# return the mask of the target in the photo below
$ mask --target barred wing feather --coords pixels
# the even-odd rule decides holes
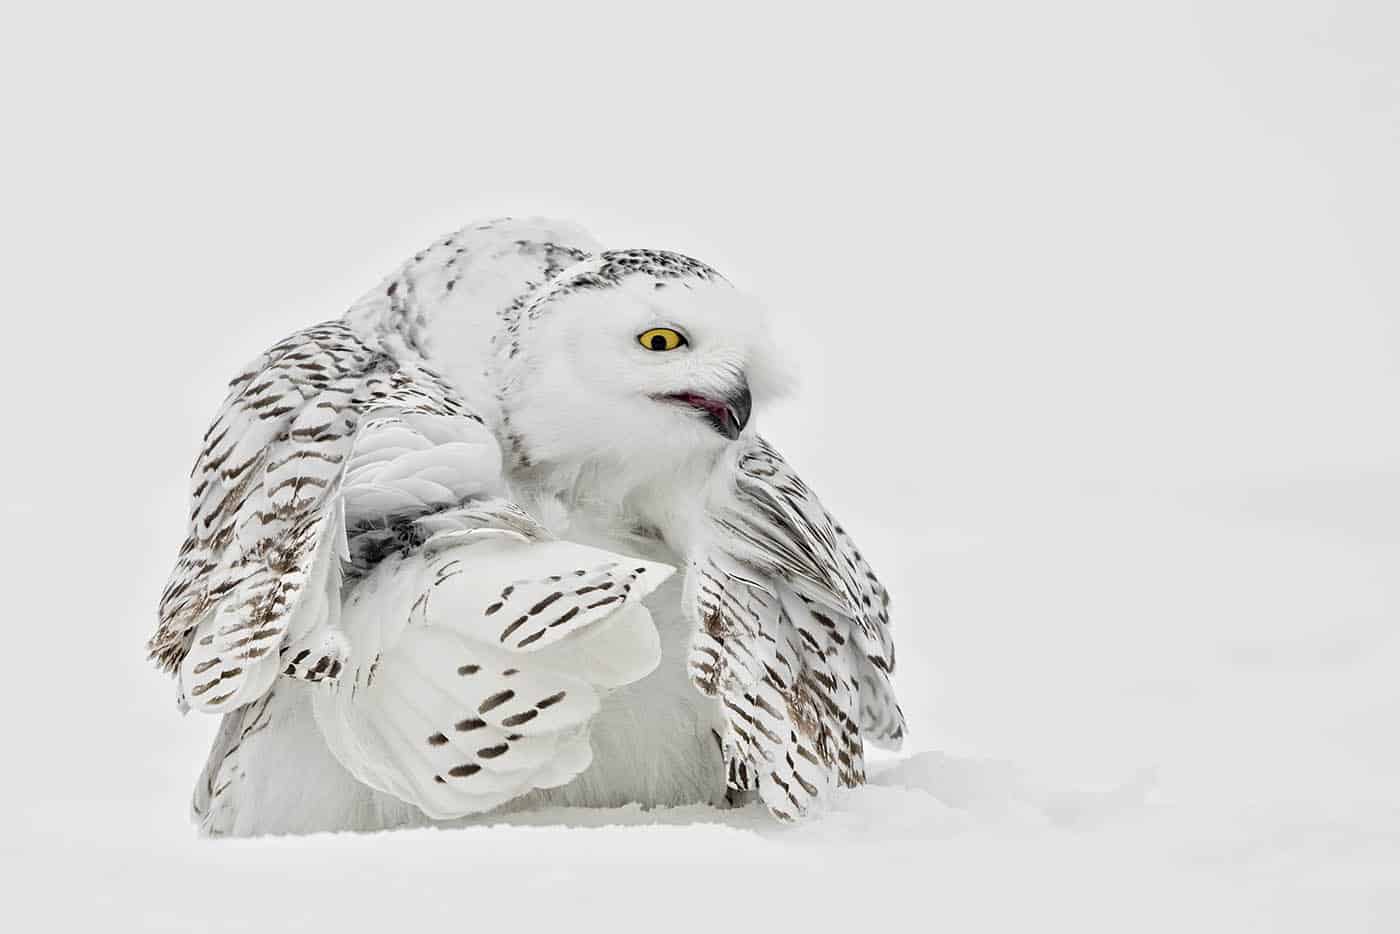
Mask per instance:
[[[184,702],[211,712],[231,710],[262,695],[279,669],[279,655],[291,623],[307,589],[320,591],[320,600],[331,602],[339,583],[337,564],[323,557],[318,577],[311,573],[328,548],[344,552],[343,479],[358,436],[365,427],[435,422],[458,443],[476,448],[487,466],[485,477],[466,470],[424,494],[424,507],[448,505],[497,481],[500,458],[488,429],[437,374],[418,362],[393,356],[336,321],[301,330],[259,357],[230,384],[230,394],[208,432],[192,473],[190,529],[160,604],[158,628],[147,647],[159,667],[179,672]]]
[[[711,498],[711,546],[692,563],[686,598],[699,620],[690,658],[692,680],[704,693],[717,697],[725,709],[727,727],[721,740],[730,788],[756,790],[772,812],[790,820],[806,815],[836,787],[864,783],[864,741],[895,749],[903,738],[904,722],[889,679],[895,665],[887,593],[848,536],[801,479],[765,440],[740,441],[729,481]]]
[[[660,643],[650,615],[640,602],[675,569],[564,541],[530,539],[514,533],[459,534],[440,531],[415,553],[382,561],[352,593],[343,622],[352,649],[353,691],[322,692],[313,699],[315,715],[333,755],[361,782],[415,804],[430,817],[448,819],[488,810],[530,790],[564,785],[591,763],[588,726],[606,692],[649,675],[660,660]]]

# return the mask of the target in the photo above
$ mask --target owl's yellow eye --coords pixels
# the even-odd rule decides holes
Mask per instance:
[[[687,344],[687,340],[681,333],[669,328],[654,328],[646,331],[638,336],[639,343],[644,347],[653,351],[671,351]]]

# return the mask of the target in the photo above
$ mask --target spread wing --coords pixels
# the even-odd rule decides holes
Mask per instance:
[[[358,435],[371,425],[381,437],[392,426],[431,436],[433,448],[447,443],[471,455],[471,469],[426,477],[413,492],[425,508],[453,504],[494,485],[500,473],[494,439],[479,418],[436,373],[410,359],[400,359],[363,339],[344,323],[329,322],[298,332],[261,355],[230,383],[230,393],[208,431],[192,472],[190,528],[159,607],[159,626],[147,645],[152,659],[165,670],[179,671],[183,701],[206,711],[228,711],[262,695],[279,671],[278,659],[290,629],[309,630],[339,585],[338,566],[332,555],[345,552],[345,503],[340,494]]]
[[[338,570],[323,543],[348,536],[356,542],[357,558],[373,558],[375,549],[393,547],[404,520],[501,486],[499,455],[494,438],[456,389],[423,363],[426,326],[433,316],[484,329],[479,348],[485,354],[500,319],[539,286],[597,246],[587,234],[565,223],[538,218],[502,218],[461,229],[420,252],[353,306],[342,322],[328,322],[295,334],[253,361],[230,385],[230,393],[207,433],[192,472],[190,529],[159,608],[159,627],[147,646],[160,668],[181,673],[183,701],[208,710],[229,710],[262,694],[277,671],[273,660],[293,621],[304,631],[323,608],[302,601],[311,576],[319,599]],[[363,463],[353,500],[339,495],[355,450]],[[386,469],[397,454],[417,453]],[[293,620],[299,605],[305,619]]]
[[[160,606],[159,626],[147,648],[159,666],[178,673],[183,704],[205,711],[230,714],[267,696],[278,677],[316,683],[312,710],[332,753],[360,780],[440,818],[483,811],[529,790],[566,783],[591,763],[587,727],[606,692],[646,676],[660,660],[656,630],[641,600],[674,569],[555,539],[506,499],[497,439],[465,401],[392,330],[372,338],[343,322],[308,328],[275,346],[240,374],[204,442],[193,472],[191,528]]]
[[[905,724],[890,682],[895,662],[886,592],[847,534],[781,456],[761,437],[738,442],[729,484],[711,497],[709,547],[695,557],[687,582],[687,601],[699,621],[690,656],[691,680],[704,692],[721,700],[728,724],[721,739],[730,788],[757,791],[774,814],[791,819],[804,816],[836,786],[856,786],[864,781],[863,741],[894,749],[902,740]]]
[[[204,441],[192,474],[190,529],[161,603],[149,655],[160,667],[178,674],[181,705],[240,716],[281,677],[315,683],[312,708],[329,748],[352,774],[439,817],[472,813],[526,791],[566,782],[589,764],[588,724],[605,692],[644,677],[660,659],[656,633],[641,600],[674,569],[554,539],[505,498],[499,444],[472,401],[491,400],[485,385],[473,385],[473,360],[456,359],[452,383],[427,364],[432,334],[444,328],[484,359],[531,293],[597,246],[572,226],[542,219],[502,219],[458,230],[422,251],[353,306],[343,319],[302,330],[255,359],[236,379]],[[206,797],[221,794],[220,814],[230,808],[227,773],[238,768],[216,749]]]

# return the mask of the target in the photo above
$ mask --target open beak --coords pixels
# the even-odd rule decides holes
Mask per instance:
[[[749,420],[752,409],[752,397],[746,384],[741,382],[734,390],[718,398],[696,393],[677,393],[666,396],[667,400],[683,404],[702,413],[714,429],[729,440],[737,440]]]

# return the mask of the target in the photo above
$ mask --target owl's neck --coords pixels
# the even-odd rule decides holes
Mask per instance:
[[[571,538],[586,528],[588,537],[611,536],[615,542],[629,538],[660,541],[677,557],[684,558],[692,551],[705,513],[706,501],[723,458],[723,449],[664,465],[649,464],[645,471],[623,462],[572,464],[535,464],[515,467],[510,477],[512,492],[527,509],[538,510],[546,525]]]

